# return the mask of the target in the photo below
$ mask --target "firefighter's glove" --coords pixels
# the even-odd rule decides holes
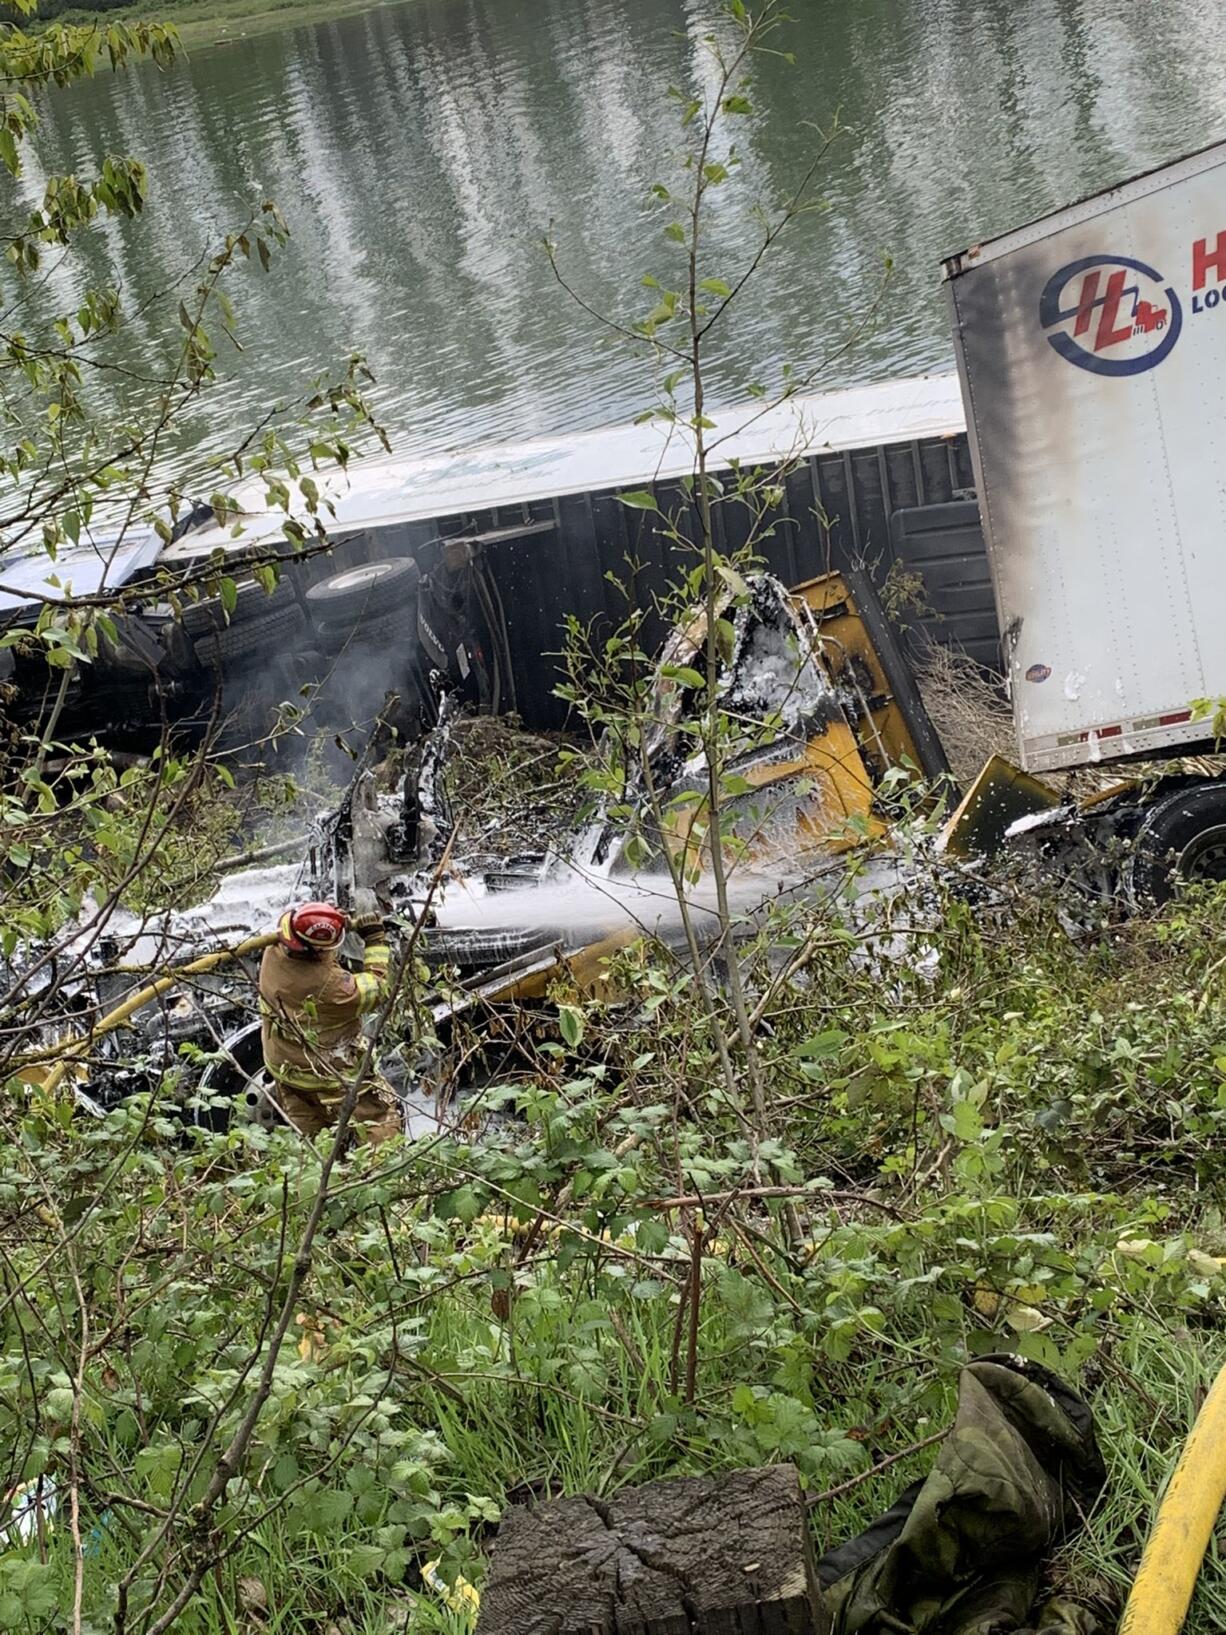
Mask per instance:
[[[351,922],[351,929],[366,946],[387,941],[387,935],[383,917],[380,913],[366,913],[355,916]]]

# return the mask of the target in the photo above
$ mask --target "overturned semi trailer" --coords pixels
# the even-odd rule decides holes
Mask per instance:
[[[360,462],[319,484],[331,508],[332,550],[286,562],[272,597],[254,581],[253,566],[270,552],[284,552],[284,513],[265,510],[258,487],[245,497],[241,530],[219,526],[203,506],[153,561],[140,557],[133,571],[150,582],[213,562],[239,586],[228,609],[215,596],[186,606],[180,620],[162,605],[148,610],[157,675],[197,709],[218,686],[250,703],[271,687],[278,696],[322,676],[335,695],[335,714],[368,717],[387,687],[408,697],[407,722],[429,714],[428,673],[438,671],[479,709],[516,712],[534,729],[562,726],[566,707],[555,695],[565,620],[614,623],[625,613],[624,583],[639,606],[650,611],[693,559],[663,535],[659,517],[621,503],[625,492],[652,489],[662,513],[685,514],[684,478],[692,471],[693,454],[677,431],[651,423],[431,457],[388,457]],[[958,646],[987,668],[999,665],[999,632],[977,507],[957,378],[952,373],[797,397],[767,410],[753,404],[721,412],[709,437],[712,467],[787,465],[780,500],[760,549],[770,573],[792,587],[830,570],[868,569],[898,630],[913,644],[929,638]],[[745,507],[727,503],[714,509],[718,543],[726,549],[743,544],[749,521]],[[148,654],[127,683],[138,690],[150,684]],[[666,620],[658,615],[647,639],[664,640]],[[96,670],[92,694],[106,678]]]

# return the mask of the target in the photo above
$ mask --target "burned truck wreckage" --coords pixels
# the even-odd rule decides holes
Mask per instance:
[[[56,586],[125,588],[125,613],[96,659],[67,675],[62,731],[122,748],[172,716],[179,732],[207,722],[215,743],[259,741],[269,712],[290,715],[319,742],[344,732],[361,758],[344,797],[287,864],[234,875],[201,907],[140,921],[114,913],[51,948],[16,954],[59,1022],[22,1069],[32,1083],[70,1082],[96,1105],[173,1069],[214,1118],[237,1096],[261,1097],[248,947],[304,892],[388,918],[431,972],[430,1059],[411,1048],[398,1073],[405,1095],[439,1104],[481,1073],[481,1048],[448,1051],[464,1020],[544,999],[558,983],[599,990],[610,958],[639,935],[679,936],[676,881],[692,884],[682,921],[721,924],[706,902],[708,765],[693,725],[708,683],[706,615],[689,613],[670,629],[670,594],[693,566],[691,453],[653,428],[629,427],[434,461],[367,463],[330,489],[330,546],[284,562],[272,588],[260,556],[276,550],[284,518],[253,499],[237,535],[201,507],[167,544],[138,540],[60,563]],[[1128,592],[1064,558],[1061,583],[1082,598],[1080,627],[1046,578],[1020,580],[1009,564],[1048,524],[1043,473],[992,423],[975,424],[976,327],[1009,324],[1007,311],[969,305],[957,333],[961,374],[864,387],[717,419],[711,437],[725,463],[774,470],[769,511],[752,540],[756,566],[724,602],[715,705],[738,728],[720,829],[736,859],[735,910],[744,917],[789,891],[815,892],[849,853],[899,859],[915,811],[926,812],[929,865],[969,893],[984,890],[985,861],[1004,853],[1028,859],[1069,892],[1069,920],[1160,906],[1177,882],[1226,879],[1226,782],[1209,761],[1144,764],[1110,785],[1106,765],[1160,753],[1206,756],[1218,747],[1212,724],[1137,655],[1109,651],[1110,632],[1135,620],[1102,618],[1094,597]],[[659,656],[639,751],[589,820],[511,855],[468,833],[458,849],[446,792],[451,737],[464,717],[509,715],[533,732],[573,728],[559,669],[566,622],[598,644],[631,606],[641,648]],[[993,755],[961,799],[916,675],[934,645],[955,648],[1008,696],[1021,766]],[[0,611],[18,637],[0,648],[4,713],[15,722],[46,709],[46,668],[21,636],[54,586],[34,561],[24,599],[20,572],[9,574]],[[1101,661],[1092,686],[1073,668],[1057,698],[1049,662],[1022,662],[1040,631],[1053,653],[1095,623]],[[978,499],[1005,473],[1034,514],[1024,528],[1001,507],[987,530]],[[729,559],[749,542],[742,507],[714,506],[712,549]],[[946,266],[955,306],[991,272],[990,245]],[[210,592],[176,611],[162,589],[178,573]],[[132,1065],[131,1034],[144,1032],[147,1065]],[[1217,696],[1202,664],[1197,690]]]
[[[95,1111],[132,1092],[172,1083],[190,1118],[214,1123],[228,1119],[236,1102],[273,1118],[262,1090],[259,1022],[253,1013],[253,960],[286,906],[305,897],[334,901],[350,912],[379,912],[431,973],[411,1042],[382,1063],[402,1097],[411,1129],[443,1117],[477,1085],[505,1071],[517,1028],[539,1011],[559,982],[579,991],[607,991],[607,961],[642,935],[680,942],[683,921],[666,862],[691,881],[684,907],[700,941],[711,942],[720,927],[706,869],[702,754],[693,729],[694,656],[706,639],[698,614],[678,628],[662,654],[647,715],[652,724],[640,766],[628,768],[623,788],[551,849],[509,856],[482,850],[479,835],[452,852],[453,820],[446,791],[449,756],[463,703],[444,692],[437,719],[389,781],[389,765],[360,764],[339,807],[319,818],[298,860],[235,872],[209,900],[191,909],[141,916],[119,911],[64,938],[54,957],[32,957],[29,993],[43,992],[42,1012],[58,1019],[19,1071],[34,1085],[72,1083],[82,1105]],[[873,641],[861,605],[845,577],[831,573],[788,592],[772,575],[755,576],[728,612],[733,638],[718,679],[721,706],[738,720],[743,747],[728,763],[731,793],[723,827],[736,859],[728,892],[737,924],[752,933],[759,912],[791,894],[831,893],[831,861],[887,833],[891,782],[904,765],[918,776],[934,744],[919,698],[896,696]],[[59,987],[57,965],[75,973]]]
[[[210,898],[193,908],[141,917],[121,910],[64,938],[52,957],[32,949],[27,992],[53,1020],[18,1072],[34,1086],[70,1084],[81,1106],[95,1113],[135,1092],[172,1086],[186,1118],[217,1127],[238,1109],[269,1123],[279,1117],[266,1092],[254,995],[255,963],[281,913],[296,900],[323,899],[357,913],[377,912],[428,973],[403,1042],[382,1036],[380,1067],[401,1098],[407,1129],[418,1132],[479,1115],[478,1089],[514,1078],[523,1038],[555,1030],[558,991],[611,997],[610,962],[642,935],[681,947],[685,918],[705,946],[717,941],[722,926],[710,884],[705,817],[706,768],[695,725],[706,616],[695,612],[664,645],[651,691],[641,760],[626,767],[621,789],[543,849],[508,854],[502,838],[467,832],[460,847],[448,785],[456,738],[475,720],[456,693],[441,691],[436,721],[403,758],[362,758],[338,807],[320,816],[292,861],[234,871]],[[720,709],[738,723],[738,745],[722,773],[729,791],[722,819],[733,937],[753,936],[773,909],[801,899],[888,929],[892,897],[905,897],[910,924],[938,911],[935,880],[972,899],[983,890],[979,859],[1010,830],[1022,841],[1059,831],[1066,854],[1077,826],[1039,782],[994,762],[946,823],[952,785],[921,698],[865,575],[824,574],[789,591],[769,573],[752,576],[739,596],[725,595],[732,638],[719,666]],[[683,917],[674,886],[688,880]]]

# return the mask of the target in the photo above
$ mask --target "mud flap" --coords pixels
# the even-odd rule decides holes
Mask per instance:
[[[938,843],[938,850],[958,859],[995,855],[1003,845],[1008,829],[1020,819],[1049,811],[1060,806],[1061,800],[1055,791],[1040,779],[995,755],[990,758],[945,826]]]

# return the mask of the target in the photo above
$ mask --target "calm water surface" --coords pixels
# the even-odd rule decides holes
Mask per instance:
[[[104,225],[26,294],[24,322],[33,328],[92,282],[119,280],[130,310],[176,281],[204,248],[264,195],[277,199],[294,237],[271,277],[245,270],[234,291],[245,349],[185,434],[197,448],[219,449],[307,376],[360,347],[377,375],[376,399],[398,448],[429,449],[592,426],[631,416],[651,398],[650,370],[561,294],[538,244],[550,224],[568,277],[595,307],[622,314],[641,312],[640,276],[671,265],[648,185],[673,178],[678,128],[668,86],[704,88],[711,70],[701,41],[719,14],[713,0],[411,0],[401,7],[197,53],[165,74],[148,67],[48,96],[36,155],[18,189],[32,203],[50,171],[87,170],[102,151],[139,153],[152,171],[152,205],[141,223]],[[887,253],[896,267],[871,334],[834,359],[819,379],[830,386],[949,366],[950,349],[938,276],[940,255],[1226,134],[1226,8],[1194,0],[790,0],[795,69],[776,61],[763,69],[764,120],[742,128],[743,178],[717,196],[708,272],[730,279],[756,243],[755,199],[782,200],[803,170],[814,133],[837,113],[855,128],[831,153],[820,182],[829,209],[797,224],[770,259],[713,363],[715,396],[729,400],[789,362],[806,373],[839,347],[875,297]],[[134,315],[124,341],[133,360],[165,349],[165,324]]]

